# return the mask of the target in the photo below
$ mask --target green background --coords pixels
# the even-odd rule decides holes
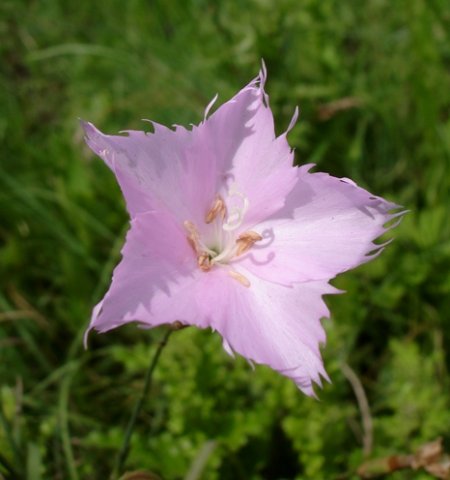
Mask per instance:
[[[289,135],[298,163],[317,162],[317,170],[347,177],[411,210],[394,233],[395,240],[377,260],[332,281],[347,294],[326,299],[332,311],[324,357],[332,382],[319,391],[320,402],[303,396],[290,381],[261,366],[253,371],[243,359],[233,360],[222,351],[218,335],[189,328],[173,334],[157,368],[151,396],[147,399],[133,438],[127,469],[148,470],[166,479],[357,479],[356,470],[366,460],[362,444],[371,440],[363,426],[354,386],[361,384],[369,402],[374,441],[366,449],[369,459],[410,452],[439,436],[450,442],[450,217],[450,3],[446,0],[353,0],[117,1],[38,1],[4,0],[0,6],[0,404],[0,479],[107,479],[123,436],[124,426],[143,384],[144,372],[163,330],[140,331],[131,325],[104,335],[92,335],[88,351],[83,350],[82,337],[92,308],[106,290],[129,223],[122,197],[111,172],[86,148],[77,118],[89,119],[106,132],[143,128],[142,117],[169,125],[199,123],[206,105],[218,91],[220,104],[255,77],[263,57],[269,72],[267,87],[279,134],[286,129],[296,104],[302,109],[299,123]],[[390,474],[391,479],[427,479],[429,474],[407,470]]]

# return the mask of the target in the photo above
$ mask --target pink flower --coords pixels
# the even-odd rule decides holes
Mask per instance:
[[[123,257],[113,274],[112,283],[103,300],[95,307],[89,329],[104,332],[134,320],[149,327],[176,322],[217,330],[223,338],[223,346],[228,353],[236,352],[253,362],[267,365],[293,380],[304,393],[313,395],[313,382],[321,385],[321,376],[327,378],[319,348],[326,338],[320,319],[330,314],[321,296],[338,292],[328,282],[338,274],[373,259],[384,248],[372,242],[386,231],[385,224],[403,213],[391,213],[397,206],[360,188],[350,180],[336,178],[323,173],[310,173],[311,165],[293,167],[293,153],[286,140],[286,133],[275,137],[273,117],[264,88],[266,73],[264,67],[258,77],[210,116],[208,104],[203,122],[189,130],[178,126],[173,130],[152,122],[155,132],[127,131],[127,135],[112,136],[103,134],[90,123],[83,123],[88,145],[113,171],[122,189],[131,218],[131,224],[122,253]],[[288,129],[296,122],[297,111]]]

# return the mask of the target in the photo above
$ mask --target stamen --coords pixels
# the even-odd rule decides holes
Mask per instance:
[[[243,275],[233,270],[228,270],[229,275],[234,279],[238,281],[239,283],[247,288],[249,288],[251,285],[250,281]]]
[[[247,231],[239,235],[235,232],[241,225],[249,206],[249,199],[238,190],[235,184],[229,187],[226,204],[221,196],[217,195],[211,207],[205,215],[205,221],[208,225],[214,222],[212,232],[210,228],[206,229],[206,237],[208,242],[214,242],[214,249],[209,248],[202,239],[200,232],[205,233],[204,229],[199,231],[194,223],[188,220],[184,221],[184,227],[187,232],[187,240],[196,255],[198,268],[205,272],[209,271],[214,267],[225,267],[237,257],[251,249],[254,244],[262,239],[261,235],[253,231]],[[249,280],[241,274],[229,269],[230,276],[246,287],[250,286]],[[230,202],[230,197],[238,197],[238,199]],[[217,218],[221,221],[216,222]]]
[[[246,252],[258,241],[262,240],[262,236],[256,232],[252,231],[247,231],[240,235],[239,236],[236,241],[237,248],[235,256],[239,256]]]
[[[205,272],[210,270],[212,267],[210,259],[210,256],[206,253],[204,252],[199,255],[198,254],[197,262],[200,269]]]
[[[207,213],[206,217],[205,218],[205,222],[208,224],[212,222],[216,219],[217,216],[220,216],[222,221],[223,221],[227,213],[227,211],[225,203],[223,199],[219,196],[217,196],[211,208]]]
[[[214,254],[214,252],[206,247],[204,245],[200,240],[200,236],[196,227],[195,224],[190,221],[185,221],[184,226],[189,234],[187,238],[189,244],[190,244],[197,256],[197,263],[199,268],[203,271],[209,271],[212,267],[211,259]]]
[[[190,235],[187,238],[189,243],[197,254],[201,254],[200,241],[200,237],[196,227],[191,221],[184,221],[184,226]]]

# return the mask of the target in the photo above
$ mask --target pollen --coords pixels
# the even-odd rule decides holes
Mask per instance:
[[[188,233],[187,240],[190,246],[191,246],[197,257],[197,264],[200,269],[205,272],[210,270],[212,267],[211,259],[214,252],[206,248],[202,242],[201,243],[200,235],[194,223],[190,221],[185,221],[184,226]]]
[[[262,236],[256,232],[252,231],[247,231],[238,236],[236,242],[237,248],[235,256],[239,256],[246,252],[258,241],[262,240]]]
[[[191,221],[185,221],[184,224],[185,229],[187,230],[189,234],[187,238],[189,243],[193,249],[197,254],[199,254],[201,250],[200,245],[200,237],[196,227]]]
[[[212,223],[219,215],[222,223],[227,214],[227,209],[224,201],[221,196],[217,196],[211,208],[207,213],[204,221],[208,224]]]
[[[212,268],[210,255],[209,255],[205,252],[203,252],[198,255],[197,260],[198,267],[204,272],[208,271]]]
[[[243,275],[233,270],[228,270],[228,274],[234,279],[236,280],[242,285],[247,288],[249,288],[251,285],[250,281]]]

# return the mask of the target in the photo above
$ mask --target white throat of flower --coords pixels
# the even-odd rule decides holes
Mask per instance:
[[[214,232],[214,247],[208,247],[203,241],[195,224],[188,220],[184,222],[184,226],[188,233],[188,241],[196,254],[198,267],[204,272],[208,272],[214,267],[225,267],[231,277],[238,281],[244,286],[249,287],[250,283],[246,277],[229,267],[229,263],[250,249],[258,241],[262,240],[262,236],[252,230],[238,233],[249,207],[249,199],[232,184],[227,194],[227,200],[240,200],[239,204],[233,205],[228,213],[226,204],[221,196],[217,196],[205,217],[205,224],[213,224]]]

